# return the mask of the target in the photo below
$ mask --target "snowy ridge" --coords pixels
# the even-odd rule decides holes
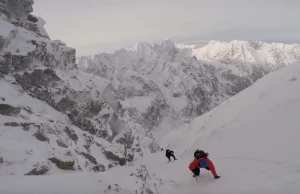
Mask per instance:
[[[188,48],[192,49],[193,53],[197,58],[199,60],[208,60],[219,61],[223,63],[230,64],[241,65],[247,65],[255,64],[262,65],[272,71],[278,69],[282,67],[290,64],[300,59],[300,44],[296,44],[272,43],[268,43],[260,41],[247,41],[233,40],[228,42],[224,41],[210,41],[206,43],[192,44],[181,44],[175,45],[179,48]]]

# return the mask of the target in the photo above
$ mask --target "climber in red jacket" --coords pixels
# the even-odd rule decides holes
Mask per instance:
[[[196,150],[194,154],[194,158],[196,158],[190,163],[189,168],[194,174],[193,177],[199,176],[200,172],[200,168],[204,168],[211,171],[215,179],[217,179],[221,177],[217,175],[213,162],[208,158],[208,153],[206,153],[202,150]]]

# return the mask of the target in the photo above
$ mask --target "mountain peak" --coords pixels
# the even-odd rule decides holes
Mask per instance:
[[[300,44],[270,43],[259,41],[230,40],[232,41],[211,41],[205,44],[187,44],[189,45],[181,44],[177,47],[182,48],[191,48],[194,54],[198,60],[209,60],[218,61],[222,63],[231,64],[235,64],[241,68],[245,68],[245,64],[253,64],[262,66],[267,69],[276,69],[294,62],[300,58]]]

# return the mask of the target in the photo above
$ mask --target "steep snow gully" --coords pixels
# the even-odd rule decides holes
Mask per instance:
[[[142,189],[137,186],[139,177],[149,186],[149,193],[214,193],[222,194],[226,193],[268,194],[281,193],[293,194],[300,193],[300,157],[298,153],[300,132],[299,127],[300,91],[300,63],[298,62],[272,73],[259,80],[253,85],[192,122],[189,128],[175,131],[176,135],[167,136],[161,140],[168,143],[166,148],[174,149],[178,160],[168,163],[163,152],[146,154],[143,159],[136,162],[133,166],[117,167],[99,174],[77,173],[73,172],[39,177],[1,177],[0,186],[0,193],[12,194],[19,193],[25,194],[34,193],[101,193],[105,192],[118,193],[133,193]],[[188,170],[188,165],[192,160],[193,151],[198,147],[209,152],[211,157],[221,178],[215,181],[209,171],[202,170],[197,183]],[[141,165],[140,173],[147,169],[145,177],[141,175],[134,176],[132,172]],[[156,188],[150,188],[153,182]]]

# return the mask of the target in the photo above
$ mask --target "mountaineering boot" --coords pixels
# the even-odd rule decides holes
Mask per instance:
[[[217,175],[217,176],[214,177],[214,179],[219,179],[221,177]]]

